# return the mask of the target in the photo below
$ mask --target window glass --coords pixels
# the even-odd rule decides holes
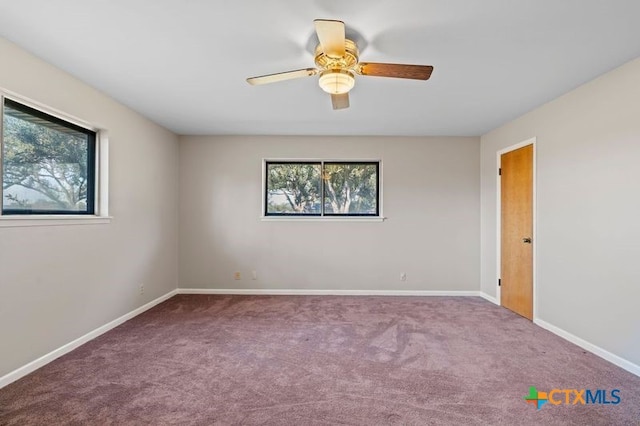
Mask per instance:
[[[94,214],[95,148],[96,133],[6,98],[4,104],[2,146],[2,214]]]
[[[266,214],[279,215],[319,215],[321,211],[321,163],[271,163],[267,162],[266,171],[267,175],[266,204]]]
[[[324,163],[323,177],[324,183],[324,213],[328,215],[346,214],[355,215],[377,215],[378,163]]]

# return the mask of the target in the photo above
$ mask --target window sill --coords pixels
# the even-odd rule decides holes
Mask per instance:
[[[261,216],[260,221],[270,221],[277,222],[281,221],[290,222],[382,222],[388,219],[382,216],[348,216],[344,217],[328,216],[324,216],[320,217],[316,216]]]
[[[109,216],[96,216],[74,215],[56,216],[58,215],[45,215],[39,216],[35,215],[31,216],[10,216],[0,216],[0,227],[23,227],[46,226],[59,226],[82,225],[92,225],[109,224],[113,218]]]

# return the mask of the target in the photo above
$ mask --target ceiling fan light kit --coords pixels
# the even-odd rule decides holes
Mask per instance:
[[[344,94],[349,92],[355,85],[355,79],[353,73],[347,70],[341,69],[324,70],[320,73],[319,86],[326,92],[330,94]]]
[[[349,91],[355,86],[355,75],[389,77],[423,80],[428,80],[433,70],[433,66],[421,65],[393,64],[381,63],[367,63],[359,62],[359,53],[357,45],[354,41],[345,38],[345,26],[342,21],[317,19],[314,22],[319,44],[316,48],[314,61],[317,68],[309,68],[248,78],[247,82],[252,85],[260,85],[297,78],[312,76],[319,74],[319,85],[323,90],[331,95],[333,109],[343,109],[349,107]]]

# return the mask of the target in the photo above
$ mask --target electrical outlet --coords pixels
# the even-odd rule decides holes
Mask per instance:
[[[400,277],[400,281],[407,281],[407,274],[405,272],[401,272]]]
[[[257,280],[257,271],[253,270],[252,273],[252,280]]]
[[[145,284],[141,283],[139,285],[139,293],[140,295],[144,294],[144,285]]]
[[[241,273],[239,272],[235,272],[234,275],[234,279],[237,280],[241,280]]]

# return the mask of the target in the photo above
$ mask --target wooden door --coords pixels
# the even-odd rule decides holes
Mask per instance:
[[[501,155],[501,274],[501,305],[531,320],[533,316],[533,243],[532,239],[533,227],[533,145],[528,145]]]

